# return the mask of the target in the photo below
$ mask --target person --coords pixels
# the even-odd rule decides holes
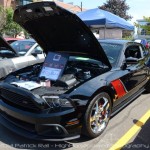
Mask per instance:
[[[25,39],[25,36],[23,31],[21,31],[16,37],[16,38],[21,39]]]

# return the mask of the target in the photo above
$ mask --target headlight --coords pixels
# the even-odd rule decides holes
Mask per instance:
[[[72,107],[72,106],[69,100],[64,98],[60,98],[59,96],[42,96],[42,97],[50,107],[54,108],[55,107]]]

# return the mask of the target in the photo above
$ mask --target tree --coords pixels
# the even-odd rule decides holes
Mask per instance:
[[[6,22],[5,25],[2,30],[3,33],[9,34],[13,36],[14,36],[19,32],[21,31],[21,27],[13,21],[13,10],[10,6],[10,8],[5,9],[6,18]]]
[[[150,17],[143,17],[143,18],[147,23],[147,25],[141,25],[141,29],[142,27],[146,32],[147,35],[150,35]]]
[[[128,15],[127,12],[130,8],[129,5],[126,4],[126,0],[107,0],[106,3],[105,3],[101,6],[99,8],[110,12],[118,16],[120,16],[120,17],[125,19],[126,20],[132,19],[132,16]]]
[[[19,25],[13,21],[13,17],[14,11],[11,7],[8,8],[4,9],[5,22],[3,26],[0,30],[0,32],[4,34],[4,33],[8,35],[10,35],[14,37],[20,32],[25,30]]]
[[[6,23],[6,16],[4,8],[1,6],[0,7],[0,21],[1,19],[0,24],[0,31],[2,30]],[[0,32],[0,33],[1,33],[2,32]]]

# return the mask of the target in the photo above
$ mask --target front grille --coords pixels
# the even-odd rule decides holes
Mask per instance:
[[[13,106],[15,105],[16,106],[14,107],[19,106],[19,108],[25,108],[25,109],[27,108],[29,110],[34,110],[39,111],[39,107],[37,107],[33,101],[31,101],[33,100],[23,95],[16,93],[13,92],[6,89],[1,89],[1,96],[6,103],[8,103]]]

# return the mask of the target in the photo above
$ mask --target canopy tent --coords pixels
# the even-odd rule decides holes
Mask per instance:
[[[91,27],[97,27],[114,28],[120,28],[128,30],[134,30],[134,26],[132,25],[124,19],[119,17],[120,16],[117,16],[107,11],[102,10],[98,8],[94,8],[96,9],[92,9],[78,13],[77,14],[78,18],[79,16],[81,20],[82,19],[85,23],[86,24]]]

